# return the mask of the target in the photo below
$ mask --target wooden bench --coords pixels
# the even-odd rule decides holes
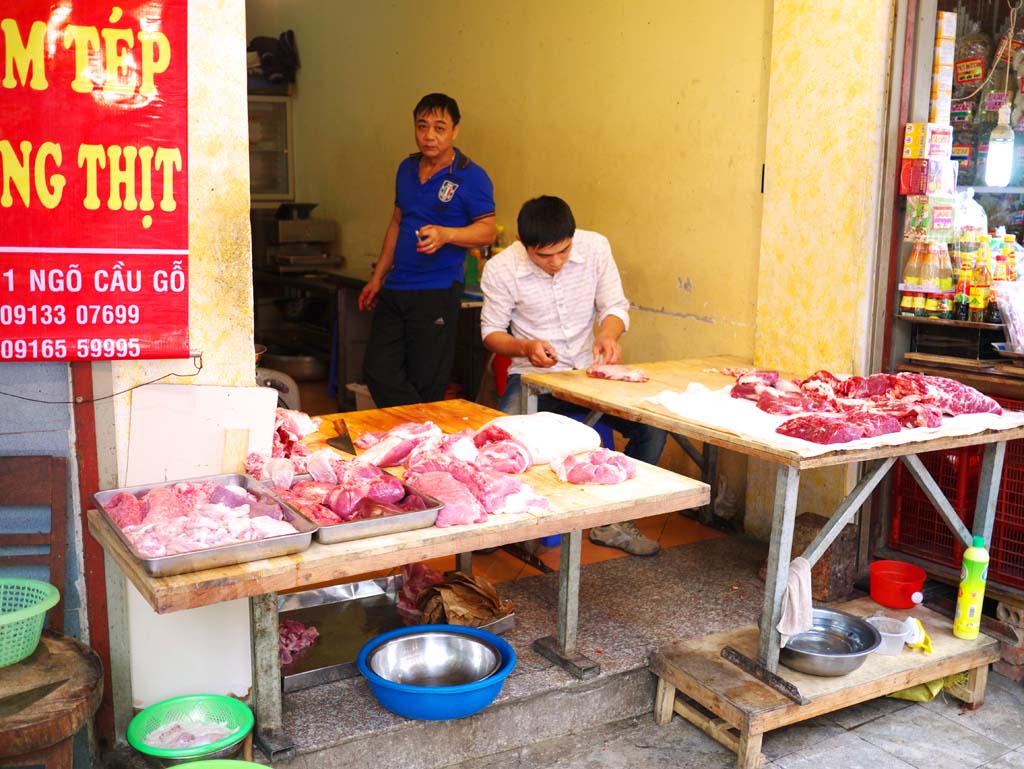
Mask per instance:
[[[867,597],[832,607],[859,616],[870,616],[880,611],[900,619],[911,615],[921,620],[933,642],[933,654],[906,649],[899,655],[871,654],[860,668],[842,677],[817,677],[781,667],[779,673],[810,702],[801,706],[720,656],[721,649],[727,645],[752,658],[757,654],[758,630],[754,625],[672,643],[654,654],[650,667],[658,679],[654,713],[657,724],[668,724],[675,712],[736,753],[738,769],[756,769],[763,764],[761,746],[764,733],[900,690],[957,673],[968,672],[966,684],[946,689],[955,697],[977,708],[983,703],[989,663],[1000,659],[999,641],[983,634],[971,642],[953,637],[951,620],[922,606],[906,611],[884,609]]]

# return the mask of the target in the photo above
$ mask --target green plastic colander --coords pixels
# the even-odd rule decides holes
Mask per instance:
[[[59,590],[49,583],[34,579],[0,578],[0,667],[10,665],[27,657],[34,652],[39,642],[47,611],[56,605],[60,598]]]
[[[129,723],[126,734],[129,744],[139,752],[159,758],[179,761],[204,756],[215,757],[219,751],[232,748],[240,743],[253,727],[254,717],[249,707],[242,702],[228,696],[209,694],[197,694],[171,698],[154,704],[138,713]],[[171,722],[220,723],[231,729],[231,733],[223,738],[208,744],[176,749],[155,747],[147,743],[147,736]],[[198,762],[189,762],[190,767],[200,766]],[[229,765],[240,762],[223,762]]]

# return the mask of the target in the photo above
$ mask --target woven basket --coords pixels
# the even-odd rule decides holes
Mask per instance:
[[[31,655],[38,645],[47,611],[56,605],[60,598],[59,592],[53,585],[39,580],[11,578],[0,578],[0,667],[13,664]]]

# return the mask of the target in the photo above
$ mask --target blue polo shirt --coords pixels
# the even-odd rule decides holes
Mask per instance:
[[[477,220],[495,214],[492,182],[485,171],[456,148],[454,159],[448,167],[437,172],[425,184],[420,184],[418,173],[420,153],[413,154],[401,163],[396,174],[396,204],[402,213],[393,266],[385,279],[384,286],[389,289],[408,290],[449,288],[453,282],[463,282],[466,247],[447,244],[431,255],[416,252],[416,229],[429,224],[450,227],[465,227]]]

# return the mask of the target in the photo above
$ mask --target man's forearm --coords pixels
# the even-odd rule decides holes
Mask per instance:
[[[483,339],[484,346],[491,352],[513,358],[526,356],[526,349],[527,340],[518,339],[514,337],[506,332],[493,332]]]
[[[447,243],[462,247],[473,247],[489,245],[494,242],[497,232],[495,216],[490,216],[476,221],[465,227],[454,228],[447,228],[450,235]]]

